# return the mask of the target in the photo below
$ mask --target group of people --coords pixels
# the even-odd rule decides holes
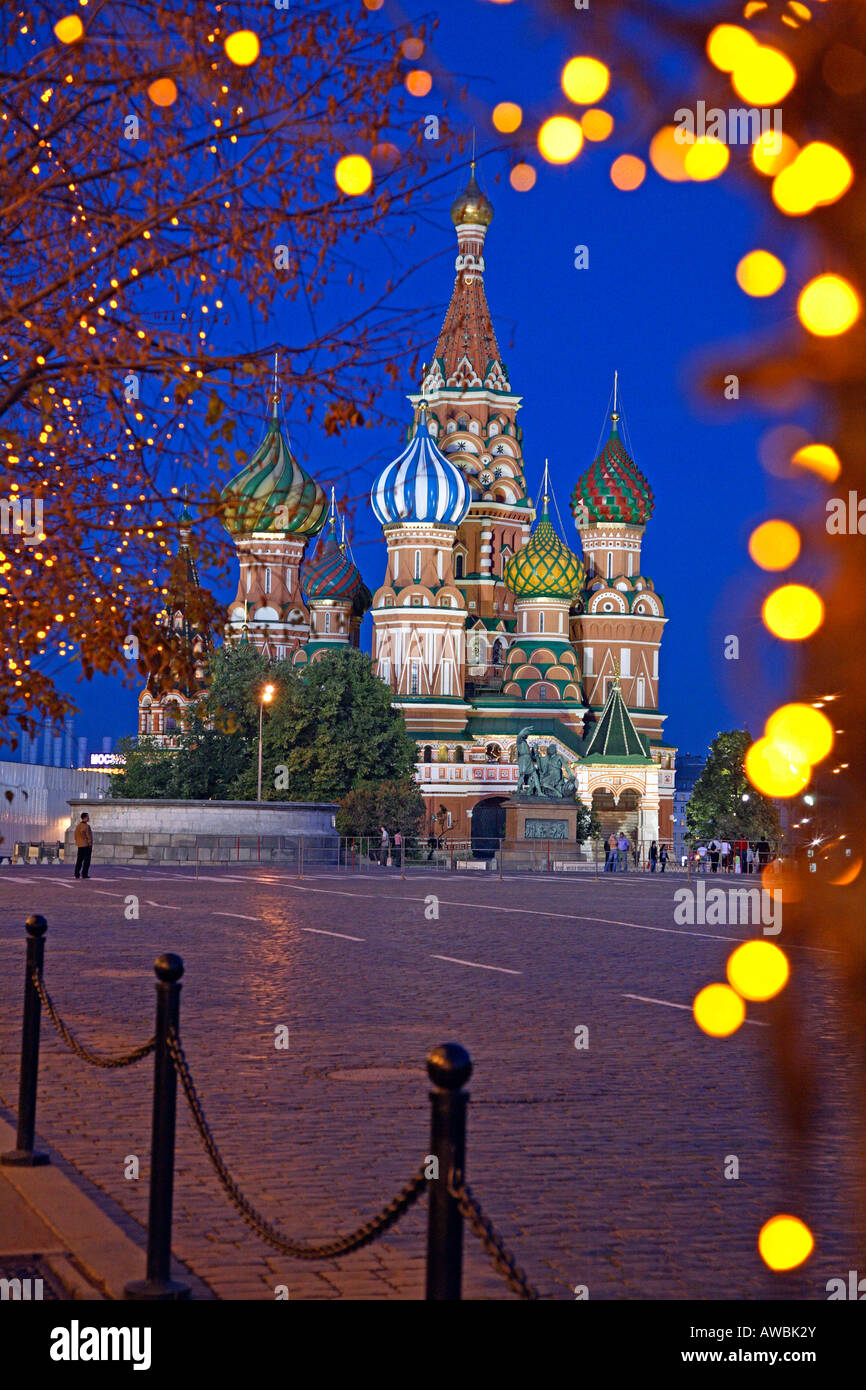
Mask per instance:
[[[399,868],[402,863],[403,843],[401,834],[398,830],[393,837],[393,855],[392,851],[392,839],[386,827],[380,826],[380,839],[378,851],[378,863],[382,866],[388,867],[389,860]]]
[[[613,833],[604,841],[605,849],[605,857],[604,872],[627,872],[630,853],[636,869],[638,862],[638,843],[633,845],[629,837],[623,830],[618,833]],[[650,846],[648,856],[649,872],[664,872],[669,859],[669,852],[666,844],[659,846],[654,839]]]
[[[706,844],[702,843],[689,852],[689,859],[696,872],[751,873],[762,870],[772,859],[771,845],[764,839],[753,843],[741,838],[734,843],[713,837]]]

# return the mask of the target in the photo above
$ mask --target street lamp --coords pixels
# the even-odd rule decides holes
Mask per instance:
[[[271,684],[266,684],[260,694],[260,717],[259,724],[258,757],[257,801],[261,803],[262,783],[262,746],[263,724],[263,713],[264,705],[272,701],[276,688]]]

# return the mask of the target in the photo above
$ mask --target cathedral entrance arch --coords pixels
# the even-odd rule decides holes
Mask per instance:
[[[488,797],[481,800],[474,806],[471,819],[471,836],[473,857],[490,859],[498,852],[498,843],[505,835],[505,797]]]

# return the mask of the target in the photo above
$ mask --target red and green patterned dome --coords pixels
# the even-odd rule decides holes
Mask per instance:
[[[328,509],[327,497],[317,482],[297,463],[281,430],[278,417],[278,398],[275,394],[271,419],[264,439],[243,470],[225,486],[221,495],[224,504],[223,523],[232,535],[269,531],[307,536],[317,535],[324,526]]]
[[[652,514],[654,499],[648,483],[626,451],[620,439],[618,428],[619,415],[615,412],[611,417],[612,423],[610,436],[603,450],[585,474],[578,479],[571,500],[571,509],[579,526],[585,522],[619,522],[634,525],[644,525]]]
[[[581,561],[559,538],[550,521],[545,497],[543,512],[529,541],[511,556],[505,568],[504,579],[507,587],[520,599],[543,597],[571,600],[582,587],[584,579],[584,567]]]
[[[313,561],[305,567],[302,577],[302,584],[308,600],[326,599],[337,600],[355,600],[362,587],[362,579],[359,571],[344,549],[337,542],[334,519],[332,517],[328,532]]]

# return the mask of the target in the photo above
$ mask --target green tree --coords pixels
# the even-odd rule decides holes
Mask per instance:
[[[159,748],[155,740],[146,736],[136,739],[126,738],[117,743],[118,751],[126,757],[124,770],[112,779],[112,795],[122,798],[148,799],[157,798],[172,798],[176,795],[173,789],[175,776],[174,755]]]
[[[770,799],[758,792],[747,779],[744,769],[745,756],[753,741],[747,729],[719,732],[710,746],[706,764],[696,784],[686,809],[687,837],[692,844],[714,837],[734,841],[743,838],[752,842],[763,839],[773,842],[780,837],[780,822],[778,810]]]
[[[385,826],[392,836],[398,831],[406,838],[416,836],[425,820],[425,808],[423,797],[416,783],[409,778],[362,783],[348,792],[341,802],[337,815],[337,827],[341,835],[379,838],[381,826]]]
[[[407,778],[416,758],[415,744],[407,734],[402,715],[392,708],[392,691],[374,673],[366,653],[352,649],[328,654],[300,669],[283,662],[271,667],[271,678],[277,688],[275,700],[265,718],[263,742],[263,799],[340,801],[351,789],[365,782]],[[255,796],[256,770],[252,758],[246,770],[234,781],[232,795],[242,799]]]

